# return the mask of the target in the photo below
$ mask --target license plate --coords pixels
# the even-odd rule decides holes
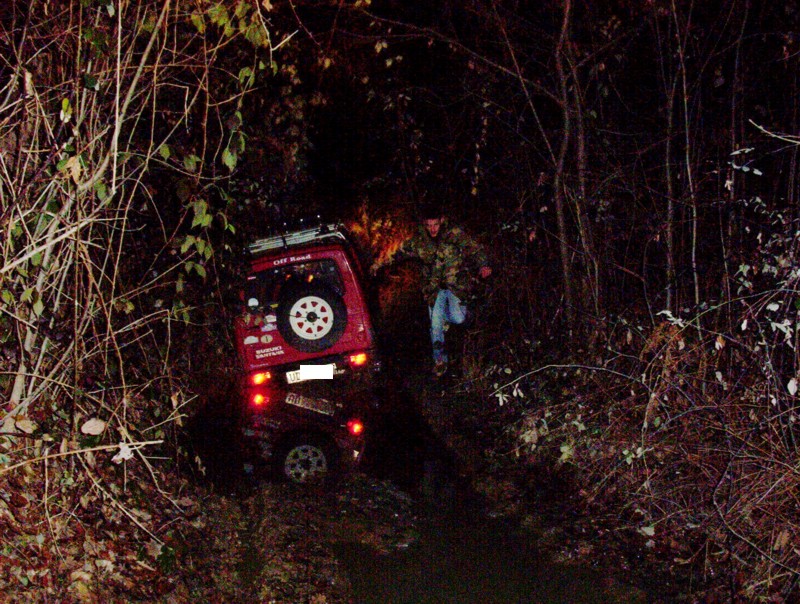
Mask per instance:
[[[292,384],[309,380],[326,379],[332,379],[336,368],[335,364],[327,364],[323,365],[304,365],[298,370],[287,372],[286,375],[287,383]]]
[[[321,413],[327,415],[333,415],[335,411],[335,405],[326,399],[318,399],[305,396],[295,393],[288,393],[285,400],[287,404]]]

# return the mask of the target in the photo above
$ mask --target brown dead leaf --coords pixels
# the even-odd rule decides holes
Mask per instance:
[[[87,603],[96,601],[89,588],[86,584],[81,581],[76,581],[71,584],[69,588],[75,595],[78,601]]]
[[[24,507],[28,505],[28,499],[22,494],[16,491],[12,491],[9,499],[9,503],[16,508],[20,508]]]
[[[37,425],[29,419],[24,417],[15,420],[15,425],[18,430],[27,434],[31,434],[37,429]]]

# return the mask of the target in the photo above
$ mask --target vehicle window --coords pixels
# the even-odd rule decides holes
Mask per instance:
[[[343,282],[335,261],[328,259],[318,260],[282,266],[262,271],[248,277],[245,294],[246,310],[250,312],[260,310],[265,311],[278,306],[282,292],[289,286],[293,287],[302,284],[307,284],[311,285],[321,283],[333,288],[341,295],[344,291]]]

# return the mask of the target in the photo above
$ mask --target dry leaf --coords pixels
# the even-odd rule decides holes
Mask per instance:
[[[81,427],[81,433],[88,435],[98,435],[102,434],[106,427],[106,422],[97,418],[92,418],[85,422]]]
[[[124,443],[119,444],[120,449],[118,453],[112,458],[112,462],[117,463],[124,461],[130,460],[133,456],[133,451],[128,445]]]
[[[27,434],[33,433],[37,428],[37,426],[34,422],[27,418],[22,418],[15,421],[16,430],[17,429]]]

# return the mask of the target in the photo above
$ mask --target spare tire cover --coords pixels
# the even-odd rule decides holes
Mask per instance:
[[[312,283],[289,288],[281,297],[278,308],[277,322],[279,331],[285,341],[298,350],[305,352],[319,352],[331,347],[342,337],[347,324],[347,311],[342,297],[329,285],[322,283]]]

